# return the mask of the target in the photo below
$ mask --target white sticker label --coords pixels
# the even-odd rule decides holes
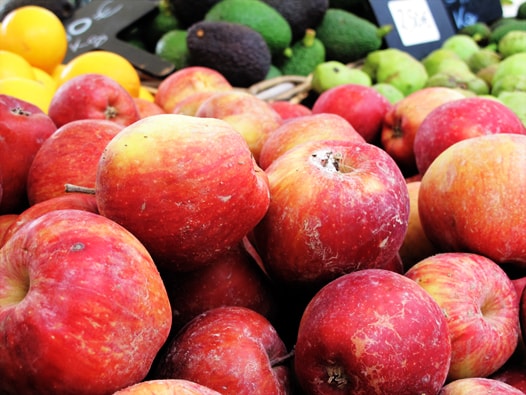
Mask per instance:
[[[422,44],[440,40],[440,33],[428,4],[426,0],[393,0],[388,2],[388,7],[403,45],[407,47],[414,45]]]

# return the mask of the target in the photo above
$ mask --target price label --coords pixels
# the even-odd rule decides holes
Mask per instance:
[[[441,37],[440,32],[428,4],[426,0],[391,0],[387,5],[391,14],[392,18],[401,40],[402,44],[406,47],[431,42],[439,41]]]
[[[384,39],[388,47],[397,48],[405,51],[420,59],[433,50],[440,47],[445,39],[456,33],[451,16],[442,0],[368,0],[378,25],[393,25],[393,31],[387,34]]]

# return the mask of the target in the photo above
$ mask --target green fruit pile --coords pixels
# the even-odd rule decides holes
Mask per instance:
[[[344,64],[364,58],[370,52],[382,48],[384,36],[392,30],[392,26],[377,26],[366,17],[347,9],[333,7],[329,0],[210,0],[201,2],[197,8],[193,2],[186,0],[161,0],[157,12],[146,17],[123,35],[123,39],[173,63],[176,70],[193,65],[212,67],[222,73],[236,86],[247,87],[262,80],[284,75],[309,76],[318,65],[326,61],[337,61]],[[246,36],[241,39],[247,27],[255,33]],[[234,79],[230,77],[240,74],[244,77]]]

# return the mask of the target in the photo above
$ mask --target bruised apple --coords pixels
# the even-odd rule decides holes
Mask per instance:
[[[283,153],[266,170],[269,180],[271,199],[268,211],[253,232],[255,243],[270,277],[281,283],[315,288],[341,275],[355,270],[380,267],[395,258],[402,243],[408,225],[409,199],[405,180],[392,158],[379,147],[363,142],[335,140],[317,140],[303,143]]]
[[[45,141],[57,128],[51,118],[36,106],[22,100],[6,95],[0,95],[0,197],[0,214],[16,214],[28,207],[26,183],[30,166],[37,152]]]
[[[49,107],[48,113],[55,124],[59,127],[74,120],[85,119],[105,119],[124,126],[128,125],[140,119],[140,115],[132,95],[121,85],[113,79],[105,75],[93,73],[86,73],[74,77],[60,85],[54,94]]]
[[[509,108],[497,100],[481,97],[468,97],[442,104],[429,113],[418,128],[414,141],[414,151],[417,168],[420,174],[424,174],[431,163],[441,152],[454,143],[465,139],[482,135],[501,133],[509,133],[526,134],[526,129],[517,115]]]
[[[272,131],[263,145],[260,153],[259,162],[260,166],[265,169],[279,156],[290,148],[307,141],[318,140],[345,140],[361,142],[365,142],[365,139],[353,128],[349,122],[342,117],[336,114],[326,113],[321,113],[297,117],[288,120],[276,129]]]
[[[102,216],[87,211],[66,209],[49,212],[20,228],[0,250],[0,370],[2,374],[0,394],[109,394],[144,379],[169,333],[171,322],[170,304],[161,277],[149,253],[133,235],[121,226]]]
[[[431,164],[421,180],[418,204],[420,219],[425,233],[431,242],[443,251],[461,251],[481,254],[506,267],[507,263],[524,268],[526,264],[526,238],[525,234],[526,212],[523,204],[526,187],[526,135],[499,133],[470,138],[455,143],[442,152]]]
[[[446,319],[437,303],[417,284],[400,274],[383,269],[365,269],[338,277],[320,289],[308,303],[301,318],[295,350],[294,367],[298,381],[305,394],[437,394],[446,379],[451,354],[451,350]]]
[[[224,306],[209,310],[192,319],[169,343],[160,356],[159,363],[154,370],[153,377],[157,379],[185,379],[204,385],[217,391],[224,395],[279,395],[288,394],[290,390],[291,371],[284,362],[288,355],[286,347],[273,326],[265,317],[248,308],[236,306]]]
[[[125,128],[108,143],[98,164],[95,192],[100,213],[122,225],[139,238],[162,268],[177,271],[190,271],[206,264],[218,255],[236,246],[259,221],[267,211],[270,199],[267,176],[257,165],[244,138],[228,123],[219,119],[203,118],[174,114],[162,114],[145,118]]]
[[[97,166],[100,157],[107,143],[124,127],[114,122],[100,119],[84,119],[70,122],[57,129],[42,145],[36,154],[28,172],[27,181],[27,193],[30,206],[51,198],[61,196],[67,193],[64,186],[69,183],[91,188],[95,186]]]

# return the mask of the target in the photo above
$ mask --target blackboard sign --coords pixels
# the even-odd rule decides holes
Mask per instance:
[[[457,29],[470,25],[476,22],[483,22],[490,23],[502,17],[503,13],[501,2],[501,0],[442,0],[449,12]]]
[[[420,59],[424,57],[433,50],[440,47],[447,38],[456,33],[456,29],[445,5],[439,0],[369,0],[370,4],[378,25],[392,24],[394,30],[385,36],[386,43],[389,47],[401,49]]]
[[[151,53],[137,47],[118,38],[117,35],[124,29],[130,26],[149,13],[157,10],[159,0],[144,0],[140,1],[120,0],[91,0],[89,3],[77,9],[72,17],[64,21],[68,37],[68,49],[65,60],[66,62],[79,54],[89,51],[99,49],[115,52],[125,57],[139,70],[151,76],[159,78],[165,77],[174,70],[174,65]]]

